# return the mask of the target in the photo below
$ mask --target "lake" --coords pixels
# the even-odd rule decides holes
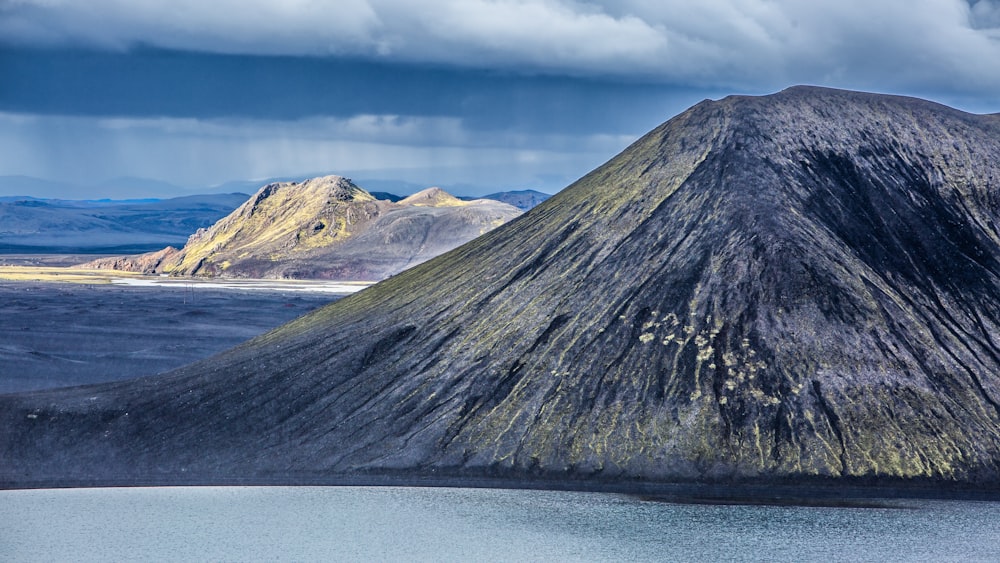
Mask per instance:
[[[893,500],[879,508],[682,504],[654,502],[617,494],[484,489],[379,487],[166,487],[152,488],[86,489],[0,491],[0,560],[7,561],[279,561],[949,561],[1000,561],[1000,502]]]

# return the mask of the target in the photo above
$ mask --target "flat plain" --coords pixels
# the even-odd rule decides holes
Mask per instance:
[[[191,285],[127,286],[108,283],[69,283],[46,281],[13,281],[0,279],[0,394],[123,379],[159,373],[211,356],[339,298],[336,294],[300,291],[218,288]]]

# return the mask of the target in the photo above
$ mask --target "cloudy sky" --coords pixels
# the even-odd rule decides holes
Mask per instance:
[[[765,94],[799,83],[921,96],[974,112],[1000,112],[1000,0],[595,0],[212,0],[0,0],[0,176],[23,175],[87,186],[78,197],[167,195],[208,189],[228,181],[338,173],[371,181],[372,187],[444,185],[472,195],[505,189],[537,188],[552,193],[611,157],[641,134],[701,99],[734,93]],[[123,177],[149,178],[180,186],[178,190],[145,182],[107,181]],[[0,183],[0,191],[13,189],[9,178]]]

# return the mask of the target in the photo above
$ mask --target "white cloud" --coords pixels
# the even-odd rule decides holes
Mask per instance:
[[[477,60],[511,59],[539,67],[571,67],[581,65],[609,68],[622,63],[654,69],[656,59],[667,47],[667,37],[656,26],[631,15],[615,17],[593,7],[564,2],[544,1],[531,2],[519,1],[453,0],[439,3],[439,9],[420,12],[415,19],[429,49],[427,54],[437,57],[461,58],[461,62],[472,64]]]
[[[84,44],[124,49],[135,44],[230,53],[312,55],[345,54],[387,59],[577,74],[625,75],[670,82],[734,88],[774,88],[793,82],[829,82],[873,88],[899,88],[951,82],[958,89],[1000,87],[1000,41],[995,30],[1000,24],[1000,4],[995,0],[825,0],[810,2],[795,0],[605,0],[587,2],[576,0],[271,0],[8,0],[0,3],[0,42],[55,44]]]

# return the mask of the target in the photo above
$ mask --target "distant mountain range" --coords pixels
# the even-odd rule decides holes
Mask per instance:
[[[120,252],[141,252],[169,245],[182,244],[190,234],[200,228],[208,227],[240,205],[249,196],[239,193],[186,196],[162,200],[154,199],[126,200],[73,200],[41,199],[34,197],[0,197],[0,252],[22,252],[39,253],[62,252],[97,253]]]
[[[445,252],[519,216],[522,212],[511,205],[488,199],[463,201],[438,188],[430,188],[395,202],[376,198],[347,179],[336,175],[299,182],[273,183],[265,186],[236,210],[210,227],[196,232],[181,249],[169,248],[141,255],[102,259],[86,263],[85,267],[163,274],[212,277],[380,280]]]
[[[421,190],[426,186],[408,182],[387,180],[367,179],[353,182],[364,189],[380,200],[399,201],[407,196],[399,194],[411,194]],[[528,210],[548,199],[552,195],[536,190],[520,190],[500,191],[481,196],[475,196],[457,195],[459,199],[470,201],[478,199],[490,199],[510,204],[524,211]],[[249,192],[253,191],[265,183],[277,183],[301,180],[298,178],[275,178],[264,181],[233,181],[214,187],[218,190],[228,192],[232,191]],[[453,186],[442,188],[447,191],[460,194],[470,190],[470,186]]]
[[[0,253],[136,253],[158,250],[167,246],[180,247],[194,231],[210,226],[236,208],[265,182],[255,181],[233,181],[214,187],[219,193],[212,195],[195,195],[163,199],[159,197],[120,198],[129,194],[166,194],[183,193],[185,189],[163,181],[130,177],[116,178],[92,185],[85,185],[47,180],[25,176],[0,176],[0,195],[0,203]],[[484,197],[460,196],[462,200],[490,199],[510,204],[524,212],[550,196],[533,190],[496,192]],[[396,181],[369,180],[372,186],[401,189],[403,194],[421,190],[419,185]],[[397,202],[407,197],[388,191],[370,191],[374,199]],[[83,194],[91,194],[91,199],[69,199]],[[286,180],[274,180],[265,183],[282,183]]]
[[[524,211],[529,210],[543,202],[552,196],[548,194],[534,190],[518,190],[493,193],[480,197],[483,199],[490,199],[510,204]],[[476,199],[472,197],[464,196],[461,199],[469,200]]]

